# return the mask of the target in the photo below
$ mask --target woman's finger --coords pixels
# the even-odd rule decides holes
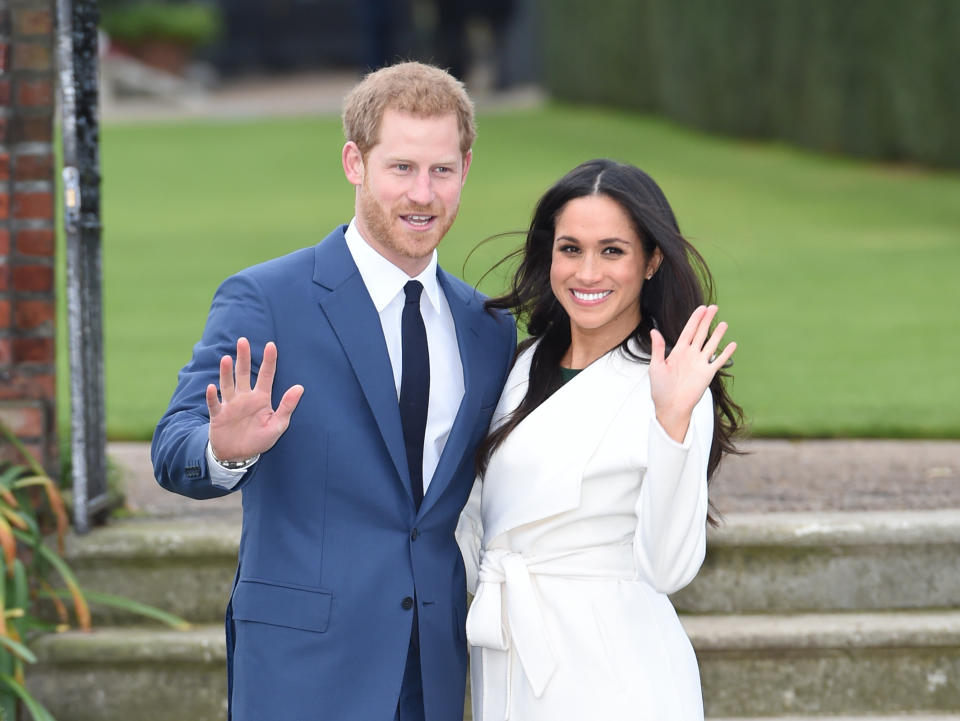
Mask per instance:
[[[733,354],[737,347],[736,342],[729,342],[718,357],[711,364],[718,370],[725,365]]]
[[[651,365],[662,365],[665,361],[665,341],[661,333],[655,329],[651,329],[650,333],[651,345]]]
[[[721,321],[716,327],[714,331],[707,340],[705,345],[703,347],[703,351],[707,356],[708,358],[712,358],[718,347],[728,327],[727,323]]]
[[[699,325],[701,319],[706,311],[705,306],[700,305],[692,313],[679,336],[675,347],[682,347],[690,344]]]
[[[711,305],[706,307],[705,311],[697,327],[692,340],[692,344],[697,351],[703,349],[710,329],[710,326],[719,308],[715,305]]]

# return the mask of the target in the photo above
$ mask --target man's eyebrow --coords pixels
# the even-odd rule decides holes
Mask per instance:
[[[421,164],[414,160],[404,156],[397,155],[395,156],[385,156],[385,161],[388,163],[403,163],[413,165]],[[459,162],[459,158],[452,158],[442,159],[429,163],[429,167],[440,166],[456,166]]]

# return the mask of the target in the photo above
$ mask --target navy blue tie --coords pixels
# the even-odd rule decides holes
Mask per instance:
[[[399,405],[409,473],[416,507],[420,507],[423,497],[423,451],[428,407],[430,374],[427,338],[425,327],[420,311],[420,299],[423,287],[419,281],[409,281],[404,287],[406,299],[402,314],[401,326],[402,338],[402,364],[401,385]]]

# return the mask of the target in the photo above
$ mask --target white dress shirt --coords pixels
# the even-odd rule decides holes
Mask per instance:
[[[423,481],[425,494],[435,471],[464,394],[464,379],[453,316],[437,277],[437,254],[435,250],[427,267],[413,279],[380,254],[362,238],[353,218],[344,234],[348,249],[378,313],[392,368],[398,400],[402,373],[402,352],[401,319],[405,302],[404,285],[410,280],[417,280],[424,286],[420,307],[427,335],[430,370],[429,400],[423,454]],[[215,461],[208,441],[206,455],[212,483],[217,486],[230,489],[240,481],[247,469],[234,470],[225,468]]]

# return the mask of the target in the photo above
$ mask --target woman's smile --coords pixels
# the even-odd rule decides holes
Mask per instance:
[[[571,289],[570,291],[576,301],[583,305],[597,305],[606,299],[613,291],[609,290],[598,291],[594,291],[575,289]]]

